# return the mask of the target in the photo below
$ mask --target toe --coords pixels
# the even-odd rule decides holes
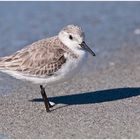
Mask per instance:
[[[52,108],[55,104],[55,103],[50,101],[49,102]]]

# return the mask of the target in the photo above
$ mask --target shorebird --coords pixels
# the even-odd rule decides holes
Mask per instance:
[[[52,107],[54,103],[50,103],[45,92],[45,88],[44,85],[49,85],[58,83],[66,81],[73,77],[81,68],[85,62],[88,54],[88,51],[91,55],[95,56],[95,53],[86,45],[85,40],[85,35],[83,31],[80,27],[73,25],[69,25],[65,27],[56,35],[56,36],[40,40],[31,44],[20,50],[11,55],[3,57],[0,58],[0,71],[8,74],[18,79],[30,81],[36,84],[40,84],[41,92],[41,94],[44,100],[47,112],[48,111],[50,111],[50,107]]]

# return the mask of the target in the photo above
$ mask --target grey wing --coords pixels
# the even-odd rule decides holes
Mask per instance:
[[[58,46],[47,47],[41,46],[29,46],[19,51],[14,54],[7,57],[0,58],[0,68],[1,68],[18,72],[21,72],[22,74],[29,75],[44,76],[48,76],[52,75],[61,68],[61,67],[66,61],[66,59],[64,55],[65,51]]]

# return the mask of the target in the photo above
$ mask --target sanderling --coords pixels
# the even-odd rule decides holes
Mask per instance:
[[[95,53],[86,45],[85,41],[85,37],[84,33],[80,27],[73,25],[69,25],[65,27],[57,34],[59,35],[49,38],[43,39],[29,45],[13,54],[9,56],[3,57],[0,58],[0,71],[1,71],[10,75],[18,79],[30,81],[36,84],[40,84],[41,92],[42,95],[46,106],[46,110],[48,111],[52,104],[50,104],[46,95],[44,85],[48,85],[63,82],[69,79],[78,72],[83,64],[85,63],[88,52],[95,56]]]

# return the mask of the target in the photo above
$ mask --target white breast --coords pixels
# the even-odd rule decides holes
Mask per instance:
[[[56,73],[57,77],[55,80],[56,83],[58,79],[59,82],[63,82],[70,79],[71,78],[78,72],[79,72],[81,68],[84,64],[86,60],[87,56],[86,54],[87,54],[86,52],[82,51],[78,58],[73,58],[69,56],[66,54],[66,56],[65,56],[67,59],[66,63],[62,66],[60,70]]]

